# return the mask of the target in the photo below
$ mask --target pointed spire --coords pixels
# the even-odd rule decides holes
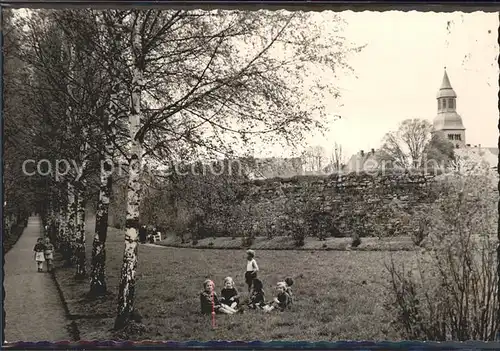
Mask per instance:
[[[437,98],[444,97],[452,97],[456,98],[457,96],[451,85],[449,78],[447,74],[446,67],[445,68],[444,74],[443,78],[442,83],[437,95]]]
[[[452,87],[448,76],[446,70],[446,66],[445,69],[443,79],[440,90],[447,89],[452,89]]]

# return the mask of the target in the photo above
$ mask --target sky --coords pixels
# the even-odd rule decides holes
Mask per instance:
[[[358,12],[347,11],[339,13],[347,23],[343,35],[348,41],[357,45],[367,45],[364,49],[350,58],[349,63],[354,69],[354,75],[347,74],[334,79],[330,76],[330,82],[340,89],[342,97],[326,102],[328,115],[332,117],[329,125],[330,131],[323,136],[311,132],[308,138],[308,146],[323,146],[328,152],[337,143],[341,145],[346,158],[359,151],[379,148],[386,133],[397,128],[400,122],[408,118],[428,119],[431,123],[437,113],[436,94],[441,84],[445,67],[457,96],[457,111],[462,117],[466,132],[466,143],[491,147],[497,145],[498,137],[497,123],[499,114],[497,104],[499,67],[497,61],[499,50],[497,41],[499,21],[497,13],[485,13],[481,12],[467,13],[406,12],[394,11],[380,12],[370,11]],[[301,151],[275,146],[265,146],[254,156],[291,156]],[[333,11],[316,12],[323,26],[332,20]],[[320,70],[309,74],[325,74]],[[333,119],[340,114],[341,120]]]
[[[383,137],[388,131],[396,130],[400,122],[408,118],[428,119],[431,123],[437,113],[436,95],[440,87],[446,67],[452,86],[457,94],[457,111],[462,117],[466,130],[466,143],[491,147],[496,146],[498,139],[497,123],[499,114],[497,104],[499,70],[497,60],[499,50],[497,42],[498,24],[498,14],[478,12],[470,13],[428,13],[391,11],[387,12],[356,12],[348,11],[340,13],[348,23],[343,35],[350,41],[360,45],[367,44],[365,49],[351,58],[349,62],[354,69],[356,77],[347,74],[334,82],[341,88],[342,98],[328,103],[328,114],[341,115],[342,119],[329,122],[330,130],[324,137],[312,133],[308,140],[310,145],[319,145],[331,150],[335,142],[341,145],[347,158],[357,151],[380,147]],[[288,154],[287,150],[276,148],[273,155]],[[332,13],[326,10],[323,14],[326,22]]]

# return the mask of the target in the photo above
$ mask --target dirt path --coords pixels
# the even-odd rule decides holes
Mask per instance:
[[[31,217],[26,228],[16,244],[5,256],[4,274],[4,288],[5,294],[4,298],[5,320],[4,337],[6,341],[10,343],[18,341],[54,341],[71,340],[68,330],[69,322],[66,317],[62,303],[53,279],[47,272],[38,273],[34,257],[33,248],[41,231],[40,219],[36,217]]]

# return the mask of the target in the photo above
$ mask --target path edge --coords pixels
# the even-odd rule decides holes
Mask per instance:
[[[67,302],[60,284],[53,270],[50,274],[55,284],[62,303],[67,319],[70,321],[69,328],[70,337],[72,338],[72,341],[80,341],[80,332],[77,324],[70,312],[69,307]]]

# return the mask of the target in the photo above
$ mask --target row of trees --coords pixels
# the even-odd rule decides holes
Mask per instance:
[[[422,168],[426,166],[425,162],[435,161],[434,165],[441,165],[445,167],[453,166],[455,160],[454,145],[440,133],[433,133],[433,126],[429,121],[421,119],[407,119],[400,123],[397,130],[389,132],[384,136],[383,143],[378,153],[377,157],[379,161],[385,161],[396,167],[405,168]]]
[[[412,119],[407,119],[400,123],[397,129],[386,133],[382,141],[381,147],[377,150],[375,160],[380,163],[385,162],[394,167],[407,168],[423,168],[426,162],[435,161],[435,165],[440,165],[447,167],[451,166],[455,161],[454,145],[441,134],[437,133],[433,133],[433,126],[428,120],[414,118]],[[348,161],[343,151],[342,145],[334,143],[333,147],[329,150],[321,146],[315,146],[309,147],[303,152],[301,156],[305,171],[315,173],[332,173],[343,170]]]
[[[301,158],[306,172],[319,173],[330,173],[342,170],[346,164],[347,160],[343,151],[342,145],[335,142],[332,148],[328,150],[321,146],[315,146],[309,147],[303,151]]]
[[[325,129],[325,100],[339,95],[335,88],[324,84],[320,78],[304,80],[307,64],[319,65],[326,71],[350,70],[347,60],[349,54],[360,50],[337,35],[323,37],[318,24],[318,17],[308,13],[174,10],[136,9],[106,10],[80,9],[76,10],[4,12],[5,41],[5,109],[6,201],[16,207],[7,208],[6,216],[29,210],[39,203],[45,221],[57,230],[57,248],[66,255],[68,265],[74,265],[78,279],[88,276],[85,252],[85,207],[89,201],[95,201],[96,221],[90,272],[90,296],[96,297],[107,293],[105,270],[107,224],[111,191],[118,163],[124,165],[127,186],[125,247],[119,287],[115,329],[124,328],[133,319],[137,262],[138,228],[143,188],[142,165],[191,160],[199,158],[230,157],[237,151],[251,152],[256,145],[279,143],[298,146],[309,129],[321,130]],[[51,161],[37,164],[38,168],[23,169],[29,159]],[[325,98],[313,106],[305,104],[309,94]],[[338,16],[331,14],[332,26],[337,29],[344,24]]]

